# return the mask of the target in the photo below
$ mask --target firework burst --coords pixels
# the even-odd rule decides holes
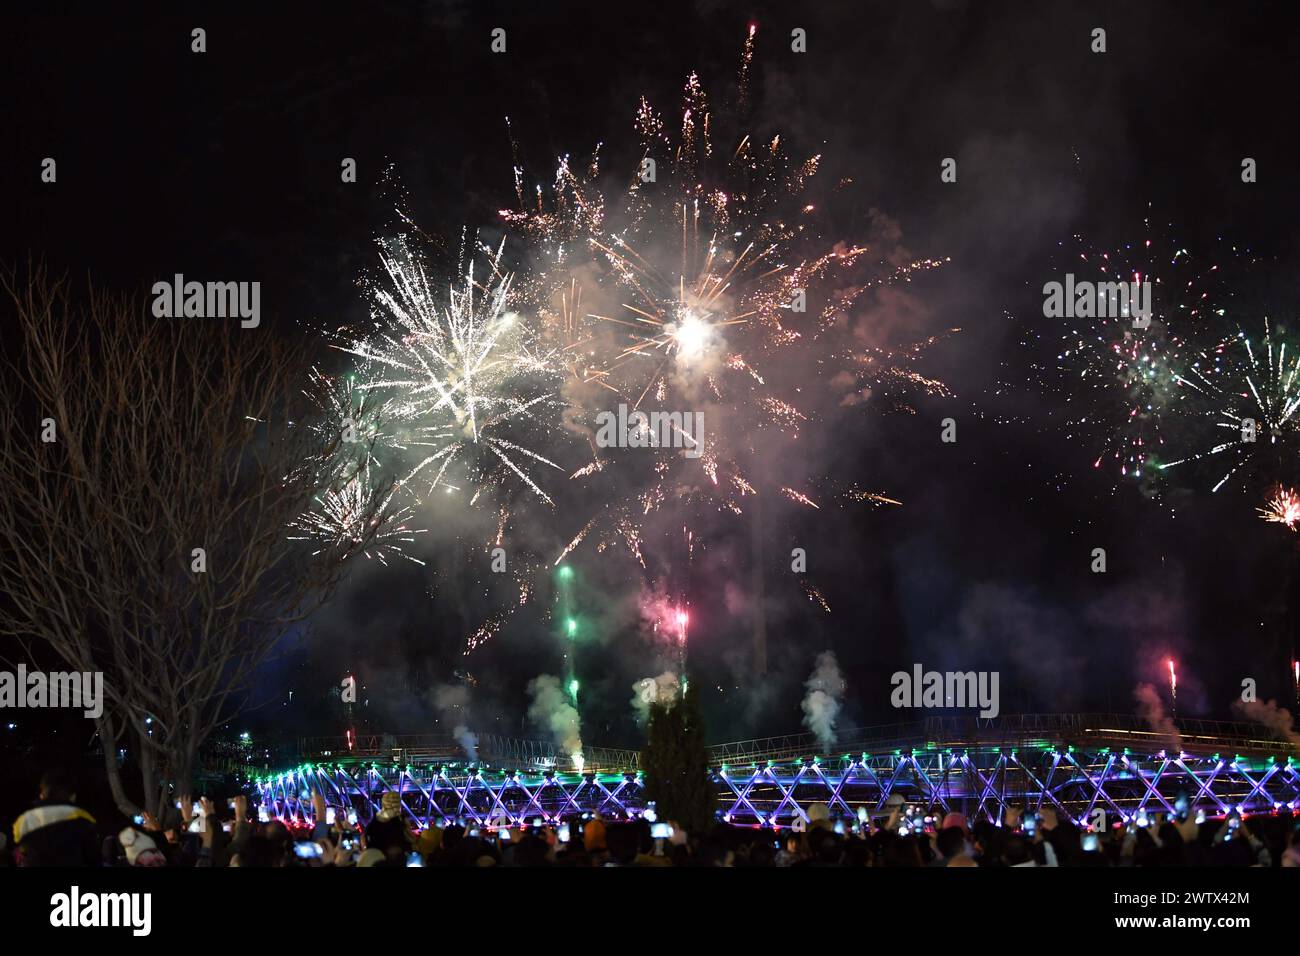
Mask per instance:
[[[309,373],[309,382],[305,392],[315,407],[316,413],[309,426],[323,453],[311,464],[327,484],[342,482],[381,465],[376,453],[387,447],[390,437],[387,432],[388,414],[384,404],[376,392],[356,387],[355,375],[332,376],[313,366]]]
[[[523,435],[550,432],[556,396],[548,389],[560,372],[553,353],[537,349],[532,329],[511,306],[512,276],[501,269],[501,250],[479,249],[486,256],[487,274],[481,281],[475,276],[475,261],[471,256],[459,280],[443,298],[434,294],[423,263],[403,238],[385,243],[380,257],[388,283],[373,290],[375,330],[370,336],[339,347],[360,359],[364,375],[354,388],[381,394],[395,426],[391,442],[396,449],[415,450],[414,462],[400,482],[404,487],[417,482],[428,491],[472,488],[471,503],[476,503],[486,486],[504,486],[516,479],[546,504],[554,502],[533,477],[535,466],[559,467],[551,459],[523,443]]]
[[[1279,486],[1267,503],[1266,508],[1256,509],[1264,521],[1282,524],[1294,532],[1300,520],[1300,497],[1294,489],[1283,488]]]
[[[1205,460],[1222,461],[1223,472],[1211,489],[1216,492],[1242,471],[1267,458],[1271,476],[1294,461],[1298,432],[1297,412],[1300,408],[1300,355],[1293,349],[1289,358],[1287,342],[1276,338],[1269,322],[1265,318],[1263,340],[1258,347],[1241,331],[1228,346],[1218,345],[1211,356],[1201,352],[1185,371],[1175,371],[1174,381],[1194,393],[1202,410],[1193,417],[1208,421],[1221,437],[1205,450],[1160,465],[1162,470]]]
[[[1152,230],[1149,218],[1144,239],[1107,250],[1095,247],[1079,236],[1074,237],[1063,268],[1081,280],[1100,283],[1148,283],[1151,291],[1149,326],[1136,329],[1126,307],[1109,316],[1033,320],[1024,344],[1036,353],[1029,368],[1043,390],[1056,392],[1065,402],[1065,435],[1070,439],[1082,438],[1091,451],[1092,468],[1111,471],[1117,483],[1127,480],[1145,481],[1169,466],[1170,449],[1184,442],[1193,395],[1188,383],[1215,378],[1236,338],[1232,332],[1238,309],[1229,275],[1256,262],[1249,252],[1224,243],[1215,256],[1233,268],[1195,257],[1176,239]]]
[[[585,523],[556,561],[592,537],[599,549],[620,544],[644,566],[644,520],[665,505],[741,516],[759,490],[816,508],[808,493],[759,481],[755,460],[782,440],[793,441],[817,416],[802,406],[815,382],[804,377],[811,370],[828,381],[841,373],[863,390],[947,393],[943,385],[911,368],[925,346],[900,354],[847,342],[847,317],[862,294],[943,263],[923,258],[897,267],[872,258],[865,246],[822,238],[823,216],[808,192],[822,157],[794,158],[777,135],[762,139],[745,130],[744,100],[754,48],[752,31],[742,54],[739,107],[715,113],[697,75],[688,76],[675,128],[643,98],[636,111],[637,159],[624,192],[611,201],[599,185],[600,150],[583,167],[561,157],[551,184],[529,193],[518,161],[514,167],[518,208],[500,212],[507,226],[530,240],[545,265],[534,287],[548,340],[566,359],[566,395],[574,428],[589,428],[596,415],[618,402],[632,409],[702,409],[709,423],[705,450],[695,458],[664,448],[628,454],[591,444],[592,461],[570,476],[609,490],[614,499]]]
[[[387,565],[389,559],[402,559],[423,565],[423,561],[406,552],[404,546],[415,542],[415,535],[425,533],[407,526],[414,516],[413,507],[396,505],[393,500],[394,488],[372,487],[368,471],[360,471],[347,478],[336,488],[331,489],[315,499],[316,507],[292,523],[289,539],[313,542],[316,546],[315,555],[334,550],[358,553]]]

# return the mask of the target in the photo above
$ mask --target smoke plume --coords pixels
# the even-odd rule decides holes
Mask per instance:
[[[578,712],[565,693],[560,679],[552,675],[542,674],[530,681],[528,687],[530,702],[528,712],[529,719],[542,726],[554,741],[574,762],[581,770],[582,760],[582,742],[580,737]]]
[[[657,677],[649,677],[636,681],[633,685],[633,697],[631,702],[636,713],[638,722],[643,725],[648,721],[651,706],[657,703],[671,705],[676,702],[679,685],[678,675],[672,671],[665,671]]]
[[[1158,691],[1152,684],[1143,682],[1134,687],[1134,697],[1138,707],[1139,715],[1154,732],[1170,738],[1170,746],[1175,751],[1181,751],[1182,745],[1181,736],[1174,721],[1165,713],[1163,702]]]
[[[463,749],[469,762],[477,762],[478,758],[477,750],[478,742],[477,735],[470,731],[466,722],[469,702],[469,689],[462,685],[437,685],[429,694],[433,705],[437,710],[440,716],[454,722],[453,734]]]
[[[833,652],[828,650],[818,655],[813,671],[805,684],[807,691],[802,702],[804,724],[813,732],[822,746],[828,749],[832,747],[835,739],[835,722],[841,708],[841,701],[846,685]]]
[[[1289,741],[1292,746],[1300,747],[1300,735],[1295,732],[1292,713],[1278,705],[1271,699],[1265,702],[1257,701],[1246,702],[1239,700],[1234,701],[1233,710],[1246,719],[1264,726],[1279,738]]]

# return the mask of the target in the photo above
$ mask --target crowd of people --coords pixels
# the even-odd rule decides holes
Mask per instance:
[[[876,819],[835,819],[826,804],[813,804],[802,829],[762,830],[718,824],[707,832],[690,834],[672,823],[647,819],[605,820],[598,814],[580,814],[555,824],[538,819],[525,826],[490,829],[459,820],[422,828],[405,813],[396,792],[383,793],[379,810],[364,827],[329,812],[321,795],[313,797],[315,825],[292,826],[250,815],[247,797],[234,797],[223,810],[205,797],[194,803],[184,796],[159,819],[145,813],[114,833],[103,833],[95,818],[79,807],[70,781],[56,772],[43,776],[37,803],[14,822],[12,842],[0,838],[0,865],[43,866],[319,867],[556,866],[954,867],[1155,866],[1300,867],[1300,815],[1283,814],[1205,819],[1189,814],[1139,816],[1099,834],[1087,831],[1045,805],[1037,814],[1010,808],[998,822],[951,813],[941,818],[914,818],[899,798],[891,798]]]

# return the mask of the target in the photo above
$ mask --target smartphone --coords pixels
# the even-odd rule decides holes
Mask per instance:
[[[340,838],[340,847],[345,850],[350,851],[356,849],[358,844],[357,838],[353,835],[345,835]]]
[[[845,829],[843,821],[837,820],[834,825],[833,829],[835,833],[840,835],[844,835]]]
[[[423,860],[421,856],[418,852],[412,852],[408,854],[406,865],[408,867],[423,867]]]
[[[332,825],[335,823],[336,815],[335,807],[327,807],[326,810],[325,821],[328,825]]]
[[[1035,833],[1037,822],[1036,816],[1028,812],[1023,819],[1023,828],[1025,833],[1032,836]]]
[[[269,813],[265,807],[258,806],[258,818],[260,823],[267,823],[270,819]]]
[[[481,831],[477,828],[473,828],[468,831],[468,835],[475,838],[479,837]]]
[[[233,797],[227,801],[227,807],[231,810],[236,810],[236,801]]]
[[[1230,814],[1227,821],[1229,830],[1235,830],[1240,826],[1241,820],[1240,816],[1236,812]]]
[[[1178,820],[1184,821],[1187,817],[1189,806],[1188,797],[1184,794],[1180,794],[1176,799],[1174,804],[1175,814]]]
[[[1149,819],[1144,811],[1138,815],[1135,822],[1138,827],[1145,828],[1149,825]]]
[[[132,818],[134,824],[138,826],[143,825],[144,821],[143,815],[136,815]]]
[[[1206,815],[1204,809],[1198,810],[1196,815],[1195,822],[1199,825],[1204,823],[1206,819]]]
[[[1082,849],[1086,852],[1096,852],[1099,847],[1099,840],[1097,834],[1089,833],[1082,836]]]
[[[570,829],[568,823],[562,823],[558,829],[557,838],[560,843],[568,843],[570,840]],[[652,837],[653,835],[653,828],[652,826]]]
[[[355,826],[358,818],[357,813],[355,809],[351,809],[345,814],[349,824]]]
[[[301,859],[319,859],[322,855],[322,847],[317,843],[309,841],[302,841],[295,843],[294,850],[295,856]]]
[[[671,838],[672,832],[672,828],[670,824],[666,823],[654,823],[651,828],[651,836],[655,839],[667,839]]]

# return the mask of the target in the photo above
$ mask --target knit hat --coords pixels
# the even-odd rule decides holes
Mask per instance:
[[[166,866],[166,860],[164,856],[158,849],[152,838],[138,830],[128,827],[119,832],[119,840],[124,848],[127,858],[128,864],[132,866]]]

